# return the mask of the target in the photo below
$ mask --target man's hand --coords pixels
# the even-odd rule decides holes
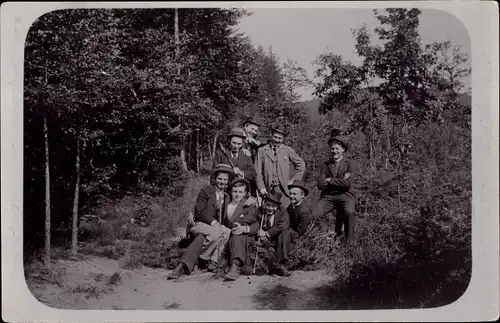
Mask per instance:
[[[264,188],[260,190],[260,192],[262,196],[266,196],[268,193],[266,189]]]
[[[218,221],[217,220],[213,220],[210,225],[213,227],[215,227],[218,223]]]
[[[241,226],[239,223],[235,223],[235,225],[232,229],[232,234],[236,235],[240,235],[244,233],[246,233],[246,226]]]
[[[330,183],[332,179],[333,178],[326,178],[325,182],[326,181],[328,183]]]
[[[349,178],[351,175],[348,171],[344,176],[344,180],[350,179]]]
[[[233,170],[234,173],[238,176],[243,178],[244,177],[244,173],[237,167],[236,166]]]
[[[265,231],[264,231],[261,229],[260,228],[257,232],[257,237],[262,238],[266,237],[266,235]]]
[[[248,206],[256,204],[256,199],[254,197],[250,196],[249,196],[247,200],[245,201],[244,206]]]
[[[245,155],[250,157],[252,155],[250,151],[250,150],[244,148],[241,150]]]

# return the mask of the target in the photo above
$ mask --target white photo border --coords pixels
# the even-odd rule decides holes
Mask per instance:
[[[221,322],[244,321],[429,321],[489,321],[498,319],[499,311],[499,181],[498,163],[499,159],[499,73],[498,69],[499,49],[498,41],[499,25],[498,2],[488,1],[314,1],[309,2],[297,1],[269,2],[29,2],[4,2],[1,6],[1,181],[2,197],[1,201],[2,221],[2,317],[5,322],[177,322],[184,321]],[[36,300],[27,287],[24,276],[23,261],[23,88],[24,41],[31,24],[41,15],[58,9],[97,8],[162,8],[167,7],[311,8],[380,9],[392,7],[402,7],[441,10],[453,15],[463,23],[470,36],[472,76],[472,182],[473,192],[472,215],[472,275],[470,285],[462,297],[453,303],[439,308],[422,309],[306,311],[238,311],[90,310],[62,310],[49,307]]]

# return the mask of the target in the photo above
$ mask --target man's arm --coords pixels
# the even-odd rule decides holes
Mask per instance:
[[[254,181],[256,177],[256,172],[251,156],[247,156],[245,155],[244,161],[245,159],[244,167],[245,171],[243,171],[244,177],[246,179],[250,181]]]
[[[199,194],[196,201],[194,211],[194,217],[202,222],[207,223],[205,224],[211,225],[211,223],[213,219],[210,219],[210,218],[206,212],[206,208],[207,204],[209,198],[205,190],[202,189]]]
[[[288,212],[282,210],[283,214],[283,215],[279,221],[268,230],[266,232],[266,236],[267,234],[269,238],[271,238],[285,230],[289,227],[290,222]]]
[[[329,182],[326,181],[327,178],[331,178],[331,175],[328,168],[328,163],[325,163],[323,167],[323,169],[319,179],[318,182],[317,186],[320,191],[322,191],[328,188]]]
[[[259,191],[265,188],[262,172],[263,170],[264,157],[263,148],[260,148],[259,150],[258,148],[255,164],[256,177],[256,181],[257,187]]]
[[[347,170],[344,175],[343,178],[333,178],[329,181],[329,185],[336,189],[342,189],[340,190],[350,189],[354,172],[354,168],[352,162],[349,160],[347,163]]]
[[[291,148],[289,148],[289,156],[290,160],[294,166],[296,171],[294,176],[294,180],[301,180],[305,172],[305,161]]]

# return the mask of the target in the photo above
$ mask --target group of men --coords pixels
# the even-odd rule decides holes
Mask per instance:
[[[305,200],[310,191],[302,182],[306,167],[304,160],[289,146],[283,143],[287,133],[283,126],[274,127],[271,132],[271,138],[266,144],[256,139],[261,125],[255,119],[249,118],[239,127],[233,128],[227,136],[227,144],[219,143],[213,159],[213,167],[209,185],[201,190],[197,198],[193,216],[193,224],[189,229],[193,239],[177,266],[166,278],[176,279],[185,274],[191,273],[196,264],[206,263],[208,270],[214,271],[225,260],[229,261],[229,269],[225,276],[225,280],[237,280],[240,268],[245,264],[247,257],[248,239],[253,238],[274,244],[276,255],[276,262],[272,268],[274,273],[284,276],[290,275],[289,256],[294,243],[307,232],[311,220],[336,210],[335,239],[343,237],[347,243],[353,238],[355,197],[350,189],[354,171],[353,161],[342,155],[349,149],[346,141],[340,137],[335,135],[328,139],[331,157],[324,165],[323,173],[317,181],[317,186],[321,193],[320,198],[312,208]]]

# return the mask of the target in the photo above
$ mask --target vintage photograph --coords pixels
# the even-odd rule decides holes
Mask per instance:
[[[413,8],[348,9],[331,8],[182,8],[65,9],[46,12],[31,25],[24,44],[23,127],[23,248],[24,274],[29,291],[39,302],[54,309],[115,310],[353,310],[434,308],[452,304],[464,294],[471,280],[472,260],[471,236],[472,218],[471,117],[472,113],[471,40],[461,21],[445,11]]]

